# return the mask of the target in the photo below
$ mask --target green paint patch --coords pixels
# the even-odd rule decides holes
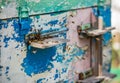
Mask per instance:
[[[22,7],[23,4],[27,3],[27,5],[30,10],[31,13],[32,11],[31,15],[33,12],[38,14],[39,13],[45,13],[54,12],[67,10],[79,8],[85,7],[89,7],[92,6],[97,5],[97,0],[74,0],[76,1],[72,0],[41,0],[37,2],[38,1],[31,1],[23,0],[19,0],[19,3]]]
[[[112,68],[111,70],[111,74],[112,73],[117,75],[117,77],[113,79],[110,83],[120,83],[120,68]]]
[[[91,28],[91,24],[90,23],[82,25],[82,30],[85,30]]]
[[[112,68],[111,71],[111,73],[116,74],[119,78],[120,76],[120,68]]]

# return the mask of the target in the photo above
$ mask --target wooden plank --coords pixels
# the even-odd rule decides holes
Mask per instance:
[[[104,17],[100,16],[98,18],[98,29],[101,30],[103,29],[103,18]]]
[[[68,39],[54,38],[48,38],[50,39],[46,39],[42,41],[32,41],[30,44],[30,46],[37,48],[39,48],[43,49],[55,46],[60,44],[65,43],[69,41]]]
[[[114,27],[107,27],[109,28],[100,29],[90,30],[86,31],[82,31],[82,33],[86,33],[88,36],[92,36],[93,37],[105,34],[105,33],[110,31],[116,28]]]
[[[94,47],[95,48],[93,52],[94,52],[94,54],[95,64],[93,70],[94,68],[93,72],[94,70],[94,75],[97,76],[102,76],[102,36],[101,35],[97,37],[96,40]]]
[[[93,52],[95,52],[95,56],[94,54],[95,58],[94,57],[95,61],[94,70],[94,75],[97,76],[98,76],[98,58],[99,60],[98,56],[98,52],[99,52],[98,48],[98,44],[99,43],[95,42],[95,48]]]
[[[103,76],[111,78],[111,79],[116,77],[118,75],[107,72],[103,71]]]
[[[93,39],[91,37],[90,40],[90,65],[91,69],[93,66],[92,65],[92,61],[93,49],[93,43],[92,45],[93,41],[92,43]]]
[[[97,48],[97,55],[96,53],[97,59],[97,65],[98,67],[97,66],[98,70],[98,76],[102,76],[102,60],[103,62],[102,57],[102,52],[103,54],[102,49],[102,36],[99,36],[97,40],[96,38],[97,42],[96,40]]]
[[[93,76],[91,77],[90,77],[84,80],[79,80],[75,83],[99,83],[103,81],[105,79],[102,77],[100,78]]]
[[[110,78],[111,79],[117,76],[114,74],[109,73],[107,72],[103,72],[103,75],[101,76],[93,76],[88,78],[84,80],[79,80],[75,83],[100,83],[106,79]]]

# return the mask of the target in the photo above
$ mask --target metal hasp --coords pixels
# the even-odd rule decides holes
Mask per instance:
[[[59,44],[65,43],[69,41],[68,39],[60,38],[57,37],[62,33],[66,33],[64,32],[68,31],[68,28],[61,28],[59,29],[55,29],[42,31],[42,29],[38,30],[35,30],[35,32],[30,34],[26,35],[25,39],[27,44],[33,47],[38,48],[44,49],[47,48],[58,45]]]

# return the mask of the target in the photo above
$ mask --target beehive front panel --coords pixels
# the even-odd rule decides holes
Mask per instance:
[[[64,12],[54,13],[43,15],[38,15],[30,17],[21,21],[19,21],[21,20],[16,18],[14,19],[0,20],[0,29],[1,37],[0,35],[1,42],[0,40],[1,46],[1,52],[0,61],[1,59],[0,68],[0,81],[2,81],[2,83],[49,83],[55,83],[59,82],[63,83],[74,82],[79,79],[78,78],[78,74],[90,68],[90,39],[88,38],[83,38],[79,36],[77,29],[78,27],[83,29],[90,29],[92,24],[93,27],[95,27],[97,23],[97,12],[96,8],[86,8],[82,9],[71,11]],[[43,28],[43,32],[45,30],[49,30],[57,28],[62,28],[65,27],[69,29],[66,33],[58,35],[58,37],[67,39],[71,40],[68,43],[62,44],[49,48],[44,49],[40,49],[32,47],[27,46],[25,42],[25,35],[30,34],[28,33],[35,32],[32,30],[36,29],[40,29]],[[102,13],[105,13],[105,26],[110,26],[110,21],[106,20],[110,20],[110,16],[104,12]],[[15,12],[10,11],[11,13],[7,13],[8,15],[1,17],[4,18],[9,17],[16,16],[16,7],[13,8],[14,9],[15,8]],[[7,11],[9,11],[9,6],[13,6],[9,4],[6,7],[5,5],[6,11],[3,9],[0,14],[1,15],[5,15]],[[38,3],[34,1],[33,1],[28,1],[28,3],[35,2],[36,5]],[[106,10],[106,11],[110,11],[110,7],[108,6]],[[104,41],[110,41],[107,38],[108,35],[104,37],[107,39]],[[90,5],[86,3],[85,7]],[[51,10],[51,9],[47,11],[44,12],[52,11]],[[38,10],[37,14],[40,11]],[[35,13],[34,9],[33,10]],[[108,53],[110,52],[105,52]]]

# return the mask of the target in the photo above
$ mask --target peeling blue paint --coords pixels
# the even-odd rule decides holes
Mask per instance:
[[[2,69],[4,67],[0,65],[0,69]]]
[[[104,13],[103,17],[104,21],[104,26],[106,27],[110,27],[111,25],[111,15],[110,11],[111,13],[111,8],[112,7],[108,6],[104,9],[106,10],[102,13]],[[103,45],[107,45],[112,37],[111,33],[109,32],[108,32],[104,34],[103,37],[104,41]]]
[[[67,68],[62,68],[62,74],[67,72]]]
[[[13,21],[14,30],[17,32],[19,32],[19,30],[20,26],[18,21],[19,20],[15,19]]]
[[[112,67],[111,68],[112,64],[111,66],[112,62],[112,57],[110,61],[108,65],[107,63],[108,69],[107,71],[110,72]],[[112,54],[112,50],[110,50],[109,53]],[[110,54],[109,56],[111,56]]]
[[[54,79],[55,81],[59,76],[59,74],[55,74]]]
[[[101,14],[103,17],[104,22],[104,26],[107,27],[111,26],[111,7],[110,6],[106,6],[103,10],[103,8],[100,9]],[[98,11],[97,8],[93,8],[93,11],[94,15],[98,17],[99,13],[98,15]]]
[[[18,48],[20,46],[18,45],[14,48]]]
[[[110,32],[109,32],[105,34],[104,33],[103,38],[104,40],[103,45],[108,45],[109,41],[111,40],[112,36]]]
[[[0,31],[2,28],[2,20],[0,20]]]
[[[8,28],[8,23],[6,24],[5,22],[3,26],[5,27],[3,28]]]
[[[26,35],[29,31],[31,27],[30,24],[32,23],[32,19],[28,18],[23,18],[25,19],[19,19],[20,29],[20,35]]]
[[[55,26],[58,22],[58,20],[53,20],[47,23],[48,24],[52,25],[50,26]]]
[[[62,63],[64,59],[63,55],[60,55],[58,54],[55,60],[58,62]]]
[[[21,28],[20,21],[16,19],[13,20],[13,25],[15,33],[14,35],[13,33],[13,38],[12,39],[18,42],[23,42],[24,40],[24,35],[28,34],[29,30],[30,31],[30,25],[32,21],[32,19],[28,18],[27,21],[27,23],[26,20],[25,18],[25,22],[24,21],[23,19],[22,23],[25,23],[27,24],[25,26],[25,27],[29,27],[28,29],[21,30]],[[15,34],[18,34],[18,37],[15,37]],[[23,27],[23,26],[22,25],[22,27]],[[23,35],[23,36],[22,37],[22,35]]]
[[[10,81],[11,80],[10,77],[6,77],[8,78],[6,79]]]
[[[11,23],[12,19],[10,19],[5,21],[1,20],[0,21],[0,28],[1,30],[3,25],[3,28],[8,28],[8,25],[10,21]]]
[[[81,48],[75,47],[74,49],[73,47],[73,52],[76,52],[72,55],[76,56],[80,56],[84,55],[86,51],[82,50]]]
[[[52,57],[55,56],[56,52],[56,47],[53,47],[45,49],[39,49],[31,47],[31,50],[27,50],[27,54],[25,59],[24,57],[23,63],[21,65],[23,66],[24,70],[25,73],[30,76],[31,76],[33,72],[33,74],[43,73],[43,72],[51,70],[54,66],[52,66],[54,65],[50,62],[53,61]],[[35,53],[31,52],[34,51],[33,50],[37,52]]]
[[[8,39],[5,35],[3,42],[5,43],[5,47],[4,45],[5,48],[9,46],[8,43],[9,39],[10,41],[10,36]]]
[[[24,37],[18,36],[16,38],[15,34],[17,33],[13,34],[13,38],[10,39],[13,40],[14,40],[21,43],[24,41]]]
[[[67,22],[67,18],[65,17],[61,18],[64,20],[61,22],[59,22],[59,25],[64,26],[65,26],[65,25]]]
[[[58,77],[59,79],[59,72],[56,68],[56,74],[54,75],[54,79],[55,81]]]
[[[37,79],[37,83],[42,83],[42,79],[43,80],[46,78],[42,78],[38,80]]]
[[[69,80],[66,80],[62,83],[69,83]]]
[[[61,31],[65,31],[69,30],[65,27],[61,27],[63,28],[53,28],[55,29],[51,28],[49,30],[45,30],[41,31],[41,34],[49,33],[50,32]],[[66,36],[66,32],[65,34],[63,33],[62,33],[58,35],[62,35]]]
[[[108,6],[104,9],[103,13],[104,15],[103,14],[104,23],[105,28],[106,27],[110,27],[111,25],[111,8],[112,7]]]
[[[80,49],[77,54],[79,56],[80,56],[85,54],[85,51],[81,49]]]
[[[111,6],[106,6],[105,8],[100,10],[102,13],[103,18],[104,22],[104,27],[110,27],[111,25]],[[103,45],[107,45],[112,37],[111,33],[109,32],[108,32],[104,34],[103,37],[104,40]],[[96,8],[93,9],[95,15],[98,17],[98,12]]]
[[[32,21],[30,18],[23,18],[25,19],[20,19],[19,21],[20,25],[20,29],[23,30],[29,29],[28,30],[31,28],[30,25]]]
[[[8,75],[9,71],[9,67],[7,65],[5,74]]]
[[[0,65],[0,76],[2,76],[2,70],[3,66]]]
[[[44,78],[40,77],[41,78],[36,81],[38,83],[42,83],[42,81],[46,81],[46,83],[49,82],[50,78],[52,81],[59,80],[59,79],[61,80],[55,83],[68,83],[68,79],[62,80],[65,78],[62,78],[62,74],[67,73],[68,68],[66,67],[70,66],[69,64],[73,59],[76,56],[82,56],[87,52],[81,49],[83,48],[72,47],[73,51],[73,52],[67,54],[65,49],[66,49],[66,42],[65,44],[59,45],[58,46],[45,49],[41,49],[30,47],[27,48],[27,50],[21,50],[21,52],[25,52],[23,53],[27,55],[25,56],[27,57],[23,58],[22,57],[23,63],[18,63],[22,65],[22,69],[19,69],[27,74],[25,75],[31,76],[35,74],[39,74],[47,72],[55,74],[48,78]],[[44,19],[39,19],[40,17],[38,16],[36,16],[34,17],[38,19],[31,18],[25,19],[21,21],[21,25],[19,19],[11,19],[4,22],[5,21],[0,21],[0,30],[3,26],[3,28],[11,28],[7,26],[10,22],[14,23],[12,25],[14,28],[15,33],[10,35],[13,37],[11,38],[9,38],[5,36],[4,39],[5,47],[7,47],[9,46],[8,43],[9,40],[15,40],[15,42],[20,43],[16,45],[14,49],[25,46],[24,45],[24,35],[28,34],[28,33],[32,27],[38,26],[40,29],[43,26],[47,27],[49,25],[53,28],[49,28],[49,30],[46,30],[41,33],[45,33],[50,32],[54,30],[57,31],[64,28],[64,27],[67,23],[67,16],[61,18],[57,17],[58,18],[53,17],[48,23],[42,23],[45,22]],[[110,14],[108,14],[110,11],[110,7],[109,7],[104,10],[101,10],[104,17],[104,26],[109,26],[111,25],[110,20]],[[49,72],[50,70],[54,68],[54,61],[58,63],[64,64],[65,67],[63,67],[58,71],[59,68],[56,69],[56,71]],[[103,44],[107,45],[107,44],[111,38],[110,33],[107,33],[103,36],[105,40],[105,43]],[[49,17],[51,15],[51,17],[63,13],[63,12],[59,13],[57,13],[51,14],[47,16]],[[66,33],[64,33],[57,36],[67,38],[66,35]],[[5,74],[8,75],[9,71],[9,67],[6,67],[6,69]],[[95,15],[98,16],[98,13],[96,9],[93,9]],[[37,25],[33,24],[31,26],[31,24],[33,20],[35,20]],[[64,52],[60,54],[59,55],[58,51],[59,50]],[[20,53],[18,53],[14,55],[18,56],[22,54]],[[9,60],[12,58],[11,56],[6,59],[10,59]],[[55,25],[56,25],[60,26],[56,28]],[[6,79],[10,80],[11,79],[7,76],[8,78]],[[64,60],[65,64],[63,62]],[[38,22],[41,21],[43,22]],[[54,59],[52,58],[55,57]],[[54,80],[51,79],[53,78]],[[38,24],[39,23],[41,24]],[[44,27],[43,28],[44,30]],[[17,35],[19,36],[16,36]]]

